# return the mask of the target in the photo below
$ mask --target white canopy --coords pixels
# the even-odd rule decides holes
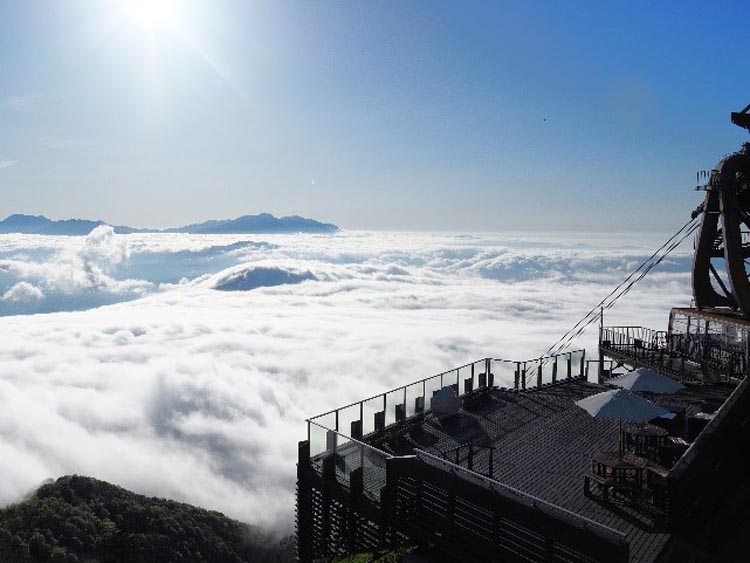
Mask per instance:
[[[618,377],[609,380],[609,383],[627,390],[638,392],[650,392],[660,394],[669,394],[674,393],[684,388],[682,384],[669,377],[665,376],[647,368],[638,368],[638,369]]]
[[[587,411],[592,416],[599,418],[607,418],[633,422],[645,422],[668,413],[669,411],[636,394],[624,389],[617,389],[599,393],[578,401],[574,404]]]

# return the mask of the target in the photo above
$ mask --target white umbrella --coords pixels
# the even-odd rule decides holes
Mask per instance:
[[[636,394],[624,389],[617,389],[603,392],[593,395],[578,401],[574,404],[587,411],[592,416],[599,418],[607,418],[633,422],[645,422],[671,412]]]
[[[609,383],[627,390],[638,392],[650,392],[658,394],[669,394],[674,393],[684,388],[682,384],[669,377],[665,376],[647,368],[640,368],[621,376],[610,379]]]

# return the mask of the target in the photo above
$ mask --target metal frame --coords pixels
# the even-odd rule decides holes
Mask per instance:
[[[698,309],[714,307],[738,311],[746,318],[750,318],[750,283],[745,261],[750,258],[750,245],[741,227],[750,228],[750,202],[747,191],[750,187],[750,152],[745,148],[721,160],[711,173],[705,200],[699,210],[703,215],[697,242],[692,271],[693,295]],[[711,260],[723,260],[722,267],[716,268]],[[727,276],[725,280],[720,272]]]

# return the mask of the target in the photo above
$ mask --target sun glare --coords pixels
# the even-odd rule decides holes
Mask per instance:
[[[155,31],[162,30],[174,27],[178,24],[180,13],[180,6],[178,0],[124,0],[122,3],[122,10],[124,15],[129,21],[142,27],[150,31]]]

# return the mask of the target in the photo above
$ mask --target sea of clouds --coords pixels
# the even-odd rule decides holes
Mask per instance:
[[[486,356],[526,360],[542,353],[668,237],[660,234],[532,235],[343,232],[335,235],[290,235],[218,236],[174,234],[118,235],[101,226],[84,238],[0,234],[0,505],[15,501],[47,479],[74,472],[97,477],[142,493],[186,501],[285,533],[292,530],[297,442],[305,438],[307,417],[379,392]],[[673,254],[607,314],[606,324],[639,324],[664,329],[670,307],[690,304],[690,245]],[[578,344],[595,353],[596,332],[591,330]]]

